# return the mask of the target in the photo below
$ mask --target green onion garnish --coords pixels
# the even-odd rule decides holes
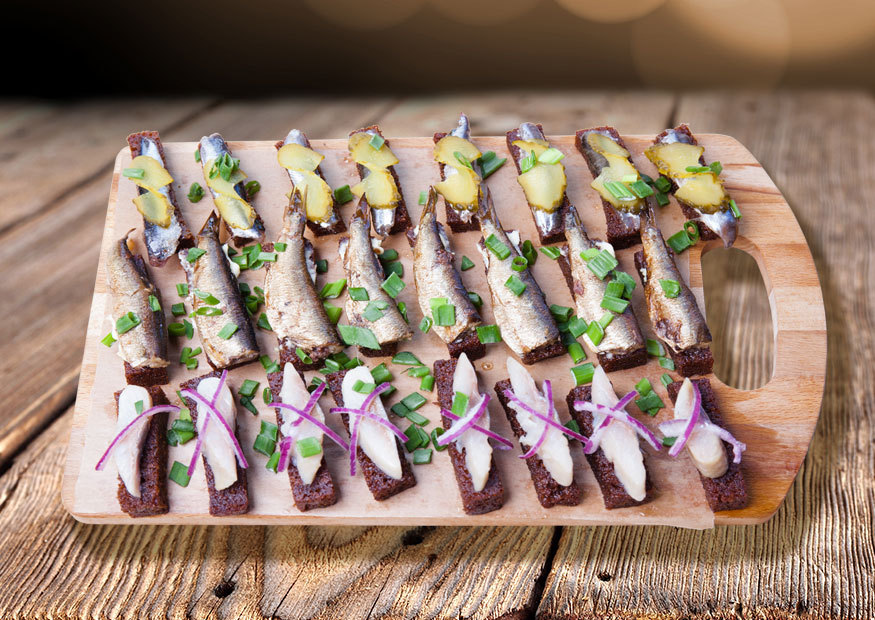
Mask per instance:
[[[520,272],[526,269],[528,265],[528,261],[522,256],[515,256],[512,261],[511,266],[512,270]]]
[[[742,219],[742,214],[734,199],[730,199],[729,204],[731,210],[734,216],[738,219]]]
[[[208,305],[217,305],[220,300],[208,292],[199,289],[195,289],[194,292],[195,296],[203,301]]]
[[[646,395],[642,396],[634,401],[637,407],[643,411],[647,411],[649,413],[653,410],[657,410],[664,407],[665,405],[656,392],[651,390]]]
[[[422,437],[422,431],[417,425],[411,424],[404,433],[408,438],[408,442],[405,442],[405,447],[408,452],[413,452],[423,444]]]
[[[191,184],[190,189],[187,196],[190,202],[195,203],[199,202],[204,196],[205,192],[202,186],[199,183],[195,182]]]
[[[383,268],[384,272],[387,276],[391,276],[393,273],[399,277],[403,277],[404,273],[404,268],[403,263],[395,261],[397,262],[388,262],[383,264]]]
[[[680,285],[677,281],[669,279],[660,279],[659,283],[663,291],[668,298],[674,298],[678,297],[680,290]]]
[[[481,175],[484,180],[504,165],[506,158],[498,159],[493,151],[488,151],[482,155],[480,159],[481,169]]]
[[[659,176],[654,182],[654,184],[659,191],[663,193],[668,193],[672,186],[671,181],[667,178],[663,176]]]
[[[498,258],[502,260],[506,259],[511,253],[511,249],[493,234],[491,234],[486,238],[485,243],[486,247]]]
[[[125,168],[122,172],[123,176],[134,179],[143,179],[145,176],[145,170],[140,168]]]
[[[420,385],[420,389],[427,392],[431,392],[434,387],[435,378],[432,374],[428,374],[422,378]]]
[[[418,327],[422,333],[427,333],[430,329],[432,325],[432,319],[429,317],[423,317]]]
[[[168,476],[170,480],[183,487],[187,487],[190,481],[190,478],[187,473],[188,467],[178,461],[174,461]]]
[[[618,297],[610,296],[606,294],[603,298],[600,305],[603,308],[619,314],[622,314],[626,309],[630,303],[628,300]]]
[[[380,150],[385,143],[385,139],[381,135],[377,134],[373,134],[371,138],[368,143],[370,147],[376,150]]]
[[[468,270],[474,267],[475,263],[470,259],[466,256],[463,256],[461,263],[461,270],[464,271]]]
[[[674,362],[671,358],[667,357],[660,357],[658,360],[659,365],[664,368],[668,370],[675,370],[675,366]]]
[[[413,392],[399,401],[412,412],[419,408],[427,402],[427,399],[417,392]]]
[[[550,147],[541,153],[538,157],[538,162],[544,164],[557,164],[564,158],[564,154],[556,148]]]
[[[599,255],[600,250],[596,247],[585,249],[580,255],[583,260],[588,262],[594,258]]]
[[[200,163],[201,161],[201,157],[200,150],[198,147],[194,152],[194,157],[196,162]]]
[[[711,172],[711,168],[708,166],[688,166],[684,169],[688,172],[695,173],[702,173]]]
[[[358,346],[375,350],[379,350],[381,347],[375,336],[369,328],[352,325],[337,325],[339,333],[345,344]]]
[[[604,330],[598,321],[592,321],[588,326],[585,333],[594,346],[598,346],[604,337]]]
[[[316,273],[326,273],[328,270],[328,261],[325,259],[321,259],[316,261]],[[284,249],[280,251],[285,251]],[[278,245],[280,244],[275,244]]]
[[[454,156],[459,163],[468,168],[472,168],[471,162],[464,156],[461,152],[455,151]]]
[[[444,428],[438,427],[433,429],[431,435],[431,441],[433,445],[434,449],[440,452],[445,450],[450,446],[446,445],[438,445],[438,438],[445,433]]]
[[[654,190],[642,180],[637,180],[633,182],[628,184],[629,189],[631,190],[633,194],[639,198],[645,198],[653,194]]]
[[[327,302],[323,302],[323,306],[325,310],[330,322],[335,325],[337,324],[342,314],[342,308],[333,305]]]
[[[421,362],[412,352],[403,351],[396,354],[392,359],[392,363],[402,365],[414,365],[418,366],[422,364]]]
[[[260,382],[246,379],[238,390],[238,394],[247,397],[252,397],[257,390]]]
[[[260,434],[256,436],[253,448],[255,451],[270,457],[272,456],[276,448],[276,440],[265,434]]]
[[[265,252],[263,251],[258,254],[257,261],[264,262],[276,262],[277,258],[277,252]]]
[[[351,190],[348,184],[337,188],[333,191],[335,202],[339,204],[344,204],[353,200],[354,196]]]
[[[677,437],[663,437],[661,441],[662,445],[666,447],[670,447],[673,446],[677,439]]]
[[[591,363],[587,363],[582,365],[573,367],[570,369],[575,382],[575,386],[583,385],[592,381],[594,374],[594,365]]]
[[[605,290],[605,296],[616,297],[624,297],[626,289],[624,285],[615,278],[615,279],[608,283]]]
[[[244,187],[247,198],[251,199],[260,191],[261,187],[260,183],[256,180],[251,180],[246,183]]]
[[[669,237],[666,241],[673,251],[677,254],[681,253],[692,245],[692,243],[686,231],[683,229]]]
[[[285,252],[287,248],[287,244],[283,242],[278,242],[274,243],[274,250],[278,252]],[[318,263],[317,265],[317,273],[318,271]]]
[[[313,363],[312,359],[301,347],[297,347],[295,350],[296,355],[304,364],[309,365]]]
[[[469,299],[475,307],[479,310],[482,306],[483,302],[480,296],[476,292],[472,292],[468,291],[467,295]]]
[[[408,409],[408,413],[406,414],[406,418],[418,426],[424,426],[428,424],[429,420],[425,417],[415,412]]]
[[[568,345],[567,350],[568,355],[572,358],[573,363],[577,364],[586,359],[586,354],[583,347],[576,341]]]
[[[421,191],[419,195],[418,204],[421,205],[425,205],[427,201],[427,192],[425,191]]]
[[[603,329],[604,329],[613,321],[614,315],[610,312],[603,314],[598,320],[598,322]]]
[[[343,291],[346,284],[346,279],[339,279],[339,280],[325,284],[320,293],[320,297],[323,299],[330,299],[337,298]]]
[[[534,265],[537,259],[537,253],[531,240],[525,240],[522,244],[521,249],[521,253],[524,258],[529,266]]]
[[[219,331],[218,335],[221,339],[229,340],[238,329],[237,325],[233,323],[228,323]]]
[[[579,425],[576,420],[572,419],[571,419],[563,425],[565,426],[565,427],[577,433],[580,433],[580,429]]]
[[[409,409],[405,406],[399,402],[391,406],[390,410],[396,415],[400,417],[406,417],[408,413],[410,413]]]
[[[407,374],[412,377],[419,378],[423,377],[431,373],[428,367],[424,365],[419,365],[411,367],[407,370]]]
[[[550,259],[555,260],[561,255],[561,251],[558,248],[550,246],[540,246],[540,251]]]
[[[633,278],[627,273],[623,271],[614,270],[614,282],[617,282],[623,285],[624,289],[622,296],[629,300],[637,284]]]
[[[505,281],[505,286],[508,288],[518,297],[527,289],[527,285],[520,280],[516,275],[512,275]]]
[[[362,315],[368,322],[375,322],[384,316],[384,311],[389,307],[389,303],[381,299],[377,300],[369,301]]]
[[[200,257],[206,253],[207,251],[199,248],[189,248],[187,255],[187,261],[190,263],[197,261]]]
[[[522,174],[527,172],[533,168],[537,160],[535,153],[531,150],[524,158],[520,160],[520,170]]]
[[[603,280],[610,272],[618,266],[618,261],[612,253],[606,249],[602,249],[587,262],[587,267],[598,277]]]
[[[113,336],[111,332],[110,331],[101,341],[101,343],[108,347],[112,347],[111,346],[116,340]]]
[[[189,288],[187,283],[178,283],[176,286],[177,293],[179,297],[184,297],[188,296],[189,292]]]
[[[268,374],[280,371],[280,366],[267,355],[262,355],[260,358],[260,362],[265,370]]]
[[[570,333],[575,339],[580,337],[584,333],[586,332],[588,326],[585,320],[578,316],[574,316],[569,319],[568,324],[568,329]]]
[[[376,387],[376,383],[366,383],[358,379],[352,387],[353,391],[363,394],[369,394],[374,391]]]
[[[185,330],[185,334],[188,339],[192,338],[194,333],[194,329],[193,324],[186,319],[183,319],[183,322]]]
[[[500,329],[497,325],[484,325],[476,327],[478,338],[480,342],[484,344],[497,343],[502,341]]]
[[[266,313],[262,312],[257,322],[257,327],[258,327],[266,331],[273,331]]]
[[[370,298],[368,292],[365,288],[361,287],[350,287],[348,290],[349,298],[355,301],[368,301]]]
[[[385,363],[381,363],[372,370],[371,374],[374,380],[378,385],[384,383],[392,381],[394,377],[393,376],[386,366]]]
[[[386,279],[382,284],[381,287],[393,300],[406,286],[397,273],[393,272]]]
[[[636,195],[629,189],[625,183],[618,181],[605,181],[604,186],[614,198],[623,201],[630,201],[636,199]]]
[[[379,257],[380,261],[385,262],[389,262],[393,261],[398,260],[399,256],[397,250],[391,248],[385,249]]]
[[[456,321],[455,314],[455,306],[450,304],[442,304],[434,309],[433,312],[434,324],[440,326],[454,326]]]
[[[641,396],[645,396],[652,391],[652,386],[649,380],[645,377],[635,384],[635,389],[639,394]]]
[[[299,453],[302,458],[306,458],[320,454],[322,451],[321,443],[314,437],[306,437],[296,441],[295,444]]]
[[[661,192],[656,192],[656,199],[659,206],[665,206],[669,204],[669,200],[666,194]]]
[[[683,229],[687,234],[689,238],[691,245],[695,245],[699,241],[700,237],[700,233],[699,228],[696,222],[689,220],[683,224]]]
[[[573,309],[572,308],[559,305],[555,304],[551,304],[549,308],[552,315],[559,321],[568,321],[573,313]]]
[[[413,451],[413,463],[418,465],[421,464],[427,464],[431,463],[433,451],[428,448],[419,448]]]
[[[130,331],[142,322],[134,312],[130,311],[122,316],[116,321],[116,333],[120,335]]]
[[[455,391],[451,406],[451,412],[458,417],[464,417],[467,410],[469,399],[466,393]]]
[[[671,376],[666,373],[665,373],[661,375],[660,380],[662,384],[666,387],[670,384],[674,382]]]
[[[185,311],[184,303],[180,302],[181,303],[172,304],[171,309],[171,313],[175,316],[182,316],[186,314],[186,309]]]
[[[397,307],[399,311],[406,323],[409,323],[407,312],[407,307],[405,303],[403,302],[398,302]]]
[[[651,339],[646,339],[646,347],[648,355],[655,356],[660,356],[664,355],[664,351],[663,347],[661,343],[655,340]]]

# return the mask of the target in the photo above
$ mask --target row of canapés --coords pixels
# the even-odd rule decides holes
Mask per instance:
[[[364,356],[390,356],[413,334],[395,297],[405,285],[394,269],[387,274],[370,237],[371,219],[378,235],[406,231],[413,246],[414,277],[423,324],[448,345],[451,367],[434,368],[446,434],[436,441],[449,447],[466,512],[477,513],[499,508],[503,494],[488,439],[510,444],[488,429],[487,396],[480,394],[470,361],[485,354],[485,343],[502,339],[526,365],[564,353],[563,334],[528,266],[532,259],[515,234],[502,229],[483,179],[501,163],[493,153],[481,154],[470,140],[465,116],[452,133],[435,135],[435,156],[443,179],[427,194],[419,225],[412,229],[394,168],[399,161],[375,126],[351,133],[349,147],[363,181],[351,191],[361,197],[340,247],[348,282],[347,325],[336,326],[316,288],[312,247],[303,235],[306,224],[317,236],[345,231],[334,197],[318,170],[322,158],[296,129],[277,145],[279,163],[288,170],[293,188],[282,231],[271,250],[243,253],[244,261],[268,262],[264,285],[265,320],[277,336],[280,360],[269,376],[279,425],[278,469],[288,468],[296,504],[302,511],[336,502],[335,488],[320,454],[325,434],[349,450],[352,470],[358,457],[373,496],[383,500],[416,483],[399,443],[388,451],[388,442],[411,441],[390,422],[377,395],[386,390],[363,365],[328,375],[351,439],[348,444],[326,425],[317,401],[324,385],[311,396],[298,373],[304,370],[334,366],[345,345],[356,345]],[[509,384],[495,388],[525,453],[542,505],[577,504],[580,494],[571,477],[567,435],[583,442],[609,508],[646,502],[648,483],[638,436],[660,449],[656,437],[624,410],[637,393],[618,400],[604,372],[646,363],[647,349],[628,299],[635,281],[618,269],[612,245],[590,240],[567,196],[562,154],[550,146],[537,125],[525,123],[507,138],[543,244],[567,239],[567,244],[546,254],[558,260],[575,300],[578,315],[563,328],[584,339],[600,360],[590,390],[569,397],[569,409],[582,414],[578,431],[559,423],[548,380],[540,393],[525,368],[509,357]],[[237,439],[234,402],[227,385],[226,370],[259,359],[260,354],[237,278],[241,261],[231,260],[218,235],[221,221],[238,246],[263,240],[264,226],[248,200],[245,177],[220,135],[204,137],[197,152],[216,208],[194,241],[173,197],[159,136],[145,131],[128,138],[134,160],[124,174],[136,183],[150,263],[160,266],[176,251],[189,281],[184,287],[206,358],[216,372],[187,382],[183,391],[198,439],[188,476],[202,452],[213,514],[238,514],[248,509],[244,456]],[[661,134],[647,153],[664,176],[655,180],[639,175],[617,131],[606,127],[578,132],[578,146],[592,169],[608,221],[608,237],[624,248],[641,239],[642,249],[635,257],[652,323],[681,375],[707,374],[712,366],[709,330],[655,223],[653,201],[662,204],[671,190],[685,210],[696,209],[696,222],[683,230],[685,243],[714,230],[729,244],[735,235],[737,208],[722,189],[719,164],[704,165],[703,151],[684,125]],[[168,382],[167,331],[160,294],[126,236],[113,249],[107,261],[116,333],[128,386],[117,395],[118,433],[99,466],[114,452],[120,475],[119,501],[129,515],[166,513],[166,425],[171,406],[159,386]],[[718,415],[707,380],[687,381],[674,387],[680,402],[665,430],[678,438],[670,452],[691,451],[714,510],[738,508],[747,501],[740,469],[741,444],[708,417]],[[448,225],[455,231],[481,229],[480,245],[497,326],[486,326],[455,268],[449,240],[436,218],[437,189],[445,199]]]

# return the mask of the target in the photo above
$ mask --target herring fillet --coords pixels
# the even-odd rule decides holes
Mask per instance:
[[[298,347],[315,362],[321,361],[330,355],[342,351],[344,347],[333,324],[329,320],[322,301],[315,288],[307,266],[307,242],[304,237],[306,215],[300,190],[295,190],[284,212],[283,229],[277,241],[287,244],[285,251],[276,253],[277,261],[269,266],[264,281],[264,293],[267,317],[281,347],[293,356]]]
[[[239,291],[237,279],[233,274],[219,239],[219,215],[214,211],[209,216],[197,236],[197,247],[206,252],[192,262],[188,261],[188,250],[180,251],[178,256],[186,274],[189,287],[188,301],[194,312],[200,308],[219,308],[223,313],[215,316],[195,314],[194,319],[207,360],[214,369],[232,368],[258,359],[259,351],[254,332]],[[196,291],[210,294],[219,300],[218,304],[211,306],[197,296]],[[237,325],[236,331],[227,339],[220,337],[219,332],[229,324]]]

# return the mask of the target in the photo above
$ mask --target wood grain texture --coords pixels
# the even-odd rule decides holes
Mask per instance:
[[[765,525],[715,529],[710,532],[684,532],[662,528],[564,529],[538,611],[538,618],[827,618],[870,618],[875,616],[873,522],[875,515],[875,485],[872,474],[875,457],[875,337],[873,331],[872,259],[875,230],[871,219],[873,172],[871,165],[875,141],[875,101],[867,94],[834,94],[730,95],[717,93],[682,97],[675,122],[689,122],[696,131],[719,131],[738,136],[756,153],[787,196],[810,245],[823,285],[829,331],[827,378],[821,418],[804,464],[779,513]],[[763,361],[762,345],[745,343],[745,331],[726,331],[728,349],[743,351],[759,370],[755,383],[767,379],[770,370]],[[805,363],[806,351],[799,350],[800,363]],[[736,303],[730,313],[744,311]],[[752,380],[739,375],[739,383]]]
[[[704,503],[698,475],[686,459],[673,460],[663,452],[648,454],[650,474],[657,491],[651,501],[635,509],[607,511],[595,480],[575,449],[576,479],[584,494],[580,505],[543,508],[536,500],[524,463],[508,454],[494,455],[508,491],[504,508],[481,515],[466,515],[457,502],[446,502],[439,492],[452,477],[448,459],[436,454],[429,467],[416,468],[417,485],[391,501],[374,504],[359,479],[349,476],[338,453],[326,450],[327,463],[340,490],[340,499],[332,506],[302,513],[290,507],[286,483],[258,466],[264,460],[250,449],[252,439],[258,432],[260,418],[240,414],[237,419],[243,448],[253,465],[248,475],[252,504],[248,512],[233,518],[208,515],[200,475],[186,489],[171,485],[168,514],[137,519],[141,523],[217,524],[426,525],[670,525],[695,528],[766,521],[777,510],[805,455],[820,408],[826,351],[822,302],[812,260],[798,226],[781,194],[746,148],[731,137],[699,132],[697,138],[711,157],[723,161],[725,184],[746,214],[735,245],[751,253],[763,272],[774,315],[775,373],[770,383],[755,391],[734,390],[713,377],[712,384],[730,430],[748,445],[745,466],[750,503],[744,508],[713,515]],[[119,510],[114,486],[106,485],[113,471],[95,472],[94,466],[112,437],[111,395],[122,382],[117,354],[99,343],[108,326],[105,257],[109,245],[139,223],[139,217],[128,205],[137,188],[121,177],[121,170],[129,165],[130,155],[124,150],[116,161],[94,299],[88,330],[62,499],[74,516],[89,523],[130,523],[130,517]],[[262,183],[255,205],[264,221],[268,240],[277,235],[289,182],[277,164],[273,141],[246,141],[230,143],[244,170]],[[437,179],[432,139],[391,136],[393,149],[401,161],[398,168],[414,222],[421,207],[409,198]],[[591,176],[581,156],[574,157],[574,135],[550,135],[551,145],[564,151],[570,195],[588,232],[599,238],[604,232],[603,214],[592,203]],[[518,229],[524,238],[538,238],[513,168],[505,167],[488,181],[501,218]],[[191,156],[192,144],[164,141],[164,149],[178,195],[203,173]],[[312,144],[325,158],[321,164],[327,178],[350,182],[346,139],[313,139]],[[574,305],[556,263],[545,259],[531,268],[550,304]],[[647,366],[610,373],[616,390],[623,394],[645,375],[668,403],[659,377],[664,371],[653,358]],[[574,385],[567,356],[541,362],[530,371],[539,380],[550,376],[556,394],[566,394]],[[484,389],[506,377],[507,346],[489,347],[486,359],[476,362]],[[446,354],[443,342],[416,329],[403,348],[428,364]],[[702,299],[701,255],[718,244],[701,244],[676,257],[681,271],[688,271],[690,288]],[[176,261],[151,273],[154,283],[168,298],[184,274]],[[625,142],[644,172],[655,174],[642,155],[653,135],[624,135]],[[478,258],[478,233],[451,235],[455,253]],[[263,367],[255,364],[233,370],[228,378],[233,389],[244,380],[265,382]],[[659,221],[667,236],[682,226],[683,218],[676,207],[660,210]],[[182,213],[196,227],[211,205],[180,202]],[[401,237],[384,240],[383,247],[396,249],[410,274],[410,249]],[[337,253],[336,237],[313,239],[316,256],[329,257]],[[466,286],[482,293],[488,290],[482,269],[465,272]],[[396,372],[397,399],[417,389],[419,381]],[[398,297],[410,307],[410,323],[416,326],[420,318],[412,285]],[[644,331],[650,333],[641,287],[631,297]],[[476,138],[480,149],[507,152],[503,136]],[[169,381],[174,386],[198,374],[173,363]],[[492,428],[504,436],[512,436],[506,422],[492,409]],[[340,265],[334,262],[317,286],[344,276]],[[170,459],[188,462],[191,446],[172,447]],[[274,336],[259,331],[262,351],[272,356]],[[437,423],[439,408],[429,403],[417,412]],[[240,275],[253,287],[263,283],[263,270]],[[643,417],[652,430],[672,414],[666,409],[656,418]],[[617,252],[628,273],[633,248]],[[491,322],[492,300],[483,304],[484,321]],[[808,364],[800,363],[797,351],[807,348]],[[175,348],[190,343],[174,341],[169,356],[176,359]]]

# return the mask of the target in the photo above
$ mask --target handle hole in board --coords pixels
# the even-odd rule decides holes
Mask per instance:
[[[724,383],[737,389],[752,390],[763,386],[770,380],[774,365],[775,338],[768,293],[759,267],[755,259],[748,253],[736,248],[714,247],[703,252],[701,261],[707,321],[713,337],[712,350],[715,360],[714,373]]]

